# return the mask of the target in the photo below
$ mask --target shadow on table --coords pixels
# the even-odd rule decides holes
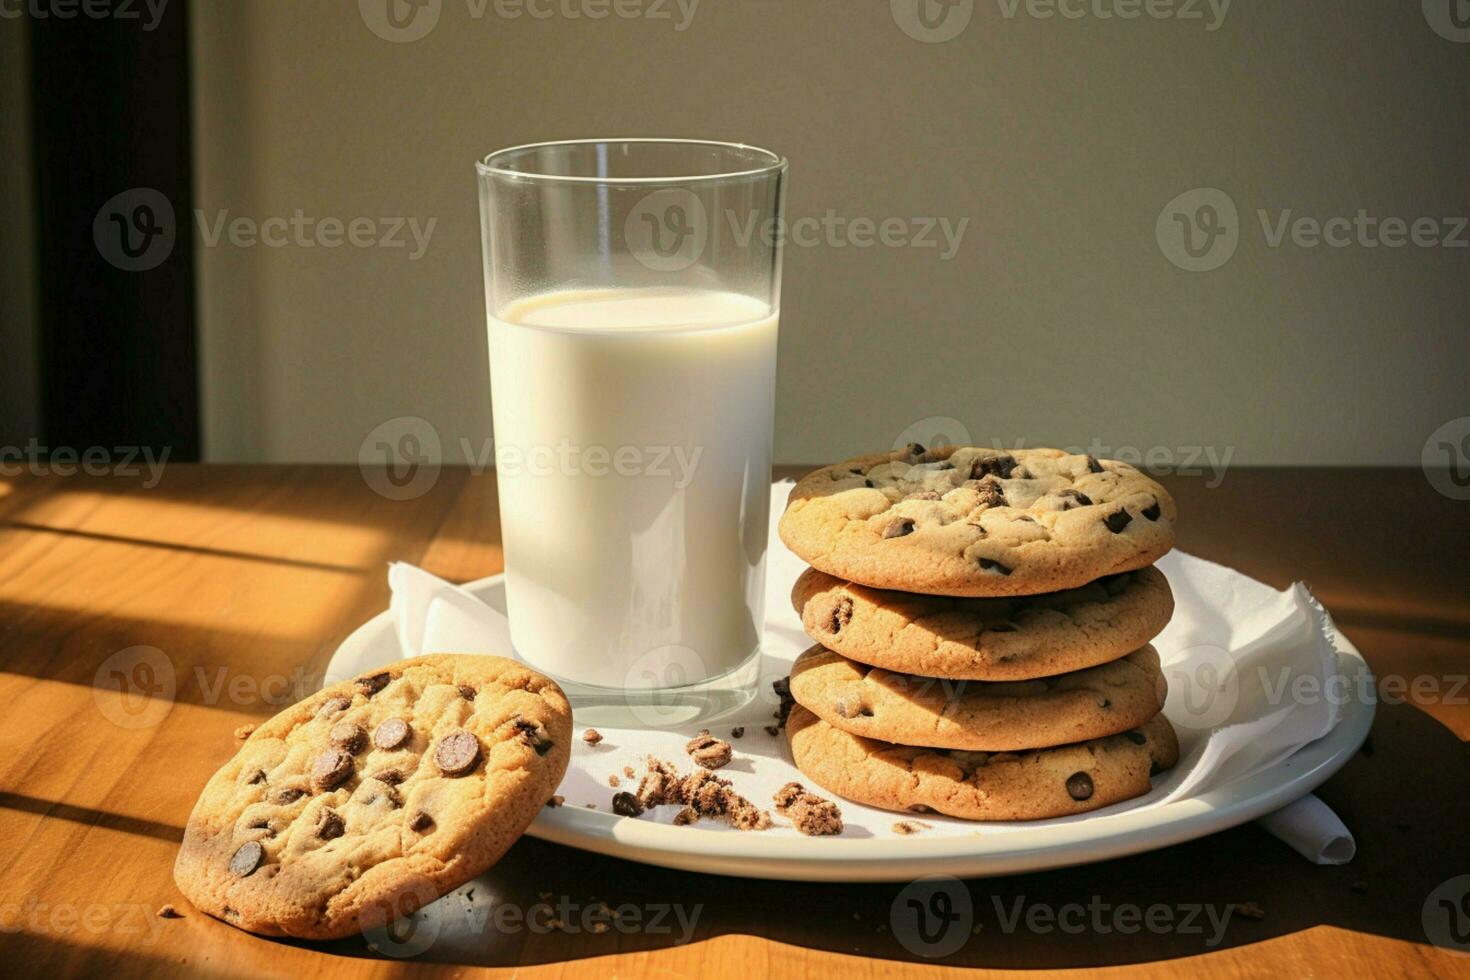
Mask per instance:
[[[1431,719],[1409,706],[1381,706],[1366,748],[1319,791],[1358,836],[1358,857],[1345,867],[1315,867],[1252,825],[1148,854],[1078,868],[944,885],[784,883],[718,877],[647,867],[523,838],[507,860],[489,874],[373,939],[376,950],[360,939],[330,945],[331,952],[348,956],[397,956],[425,962],[504,966],[555,962],[648,950],[730,934],[754,935],[791,945],[873,958],[984,967],[1051,968],[1126,964],[1179,958],[1249,944],[1322,925],[1421,943],[1426,942],[1422,917],[1429,894],[1446,879],[1470,871],[1470,849],[1461,827],[1463,801],[1470,798],[1466,747]]]

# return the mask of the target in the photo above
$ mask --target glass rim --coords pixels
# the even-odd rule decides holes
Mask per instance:
[[[536,182],[631,186],[642,185],[701,183],[758,178],[784,172],[788,167],[788,159],[768,149],[747,143],[702,139],[642,137],[610,137],[546,141],[517,145],[496,150],[476,161],[476,171],[482,177],[496,177]],[[692,174],[642,177],[581,176],[529,172],[498,165],[497,161],[513,155],[546,148],[584,146],[593,144],[666,145],[700,146],[740,151],[764,157],[769,161],[763,165],[736,170]]]

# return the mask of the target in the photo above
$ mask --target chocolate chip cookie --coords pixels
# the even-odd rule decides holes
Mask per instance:
[[[859,664],[818,646],[806,651],[793,665],[789,689],[798,703],[835,728],[852,734],[906,745],[993,752],[1030,750],[1090,740],[1138,728],[1161,711],[1168,688],[1156,651],[1150,646],[1110,663],[1055,677],[1017,682],[955,681],[901,674]]]
[[[1149,566],[1173,547],[1175,502],[1157,483],[1130,465],[1049,449],[1005,451],[968,447],[945,447],[931,452],[913,446],[890,453],[863,456],[815,471],[796,483],[778,528],[784,544],[812,566],[841,579],[877,588],[950,596],[1016,596],[1074,588],[1105,576]]]
[[[507,659],[464,655],[433,655],[406,660],[327,688],[281,712],[256,730],[207,784],[189,819],[175,867],[175,881],[199,909],[252,933],[310,939],[336,939],[360,931],[365,922],[387,922],[485,872],[520,835],[560,783],[570,755],[571,710],[556,683]]]
[[[786,730],[795,764],[804,774],[829,791],[859,803],[892,810],[939,813],[977,821],[1035,820],[1084,813],[1143,795],[1151,789],[1150,774],[1172,767],[1178,760],[1178,743],[1170,723],[1160,714],[1136,730],[1091,741],[1021,753],[968,752],[896,745],[840,731],[798,705],[791,713]]]
[[[1173,614],[1174,600],[1165,575],[1151,567],[1108,577],[1075,589],[1026,597],[998,598],[938,597],[876,589],[845,582],[810,568],[796,582],[791,597],[808,634],[818,643],[851,659],[893,671],[935,677],[988,681],[1022,680],[1070,672],[1118,659],[1146,644],[1163,630]]]

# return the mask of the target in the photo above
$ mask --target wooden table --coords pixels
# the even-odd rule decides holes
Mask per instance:
[[[523,839],[490,874],[481,899],[532,906],[537,900],[678,905],[699,919],[688,944],[674,933],[487,931],[472,949],[431,948],[411,964],[377,959],[361,940],[314,946],[257,939],[193,911],[173,887],[170,867],[190,807],[209,774],[235,750],[233,730],[312,690],[337,643],[388,602],[384,563],[402,558],[459,581],[501,569],[493,477],[446,468],[423,496],[400,502],[373,493],[356,467],[170,466],[153,488],[140,477],[0,477],[0,964],[15,975],[323,975],[464,972],[462,966],[519,967],[519,976],[881,976],[935,971],[895,938],[887,923],[899,886],[769,883],[668,872]],[[1470,958],[1429,945],[1421,917],[1431,890],[1470,869],[1465,820],[1470,793],[1470,688],[1470,504],[1440,497],[1417,470],[1231,470],[1217,488],[1198,478],[1167,480],[1183,512],[1180,546],[1275,584],[1307,580],[1380,675],[1419,680],[1419,705],[1381,703],[1370,744],[1319,792],[1357,834],[1359,857],[1347,867],[1313,867],[1253,825],[1123,861],[969,883],[978,928],[939,968],[1142,967],[1145,974],[1337,976],[1467,974]],[[1002,928],[1019,899],[1023,907],[1105,903],[1112,908],[1256,903],[1262,917],[1233,916],[1218,946],[1205,933]],[[161,693],[125,700],[108,672],[122,662],[129,682]],[[138,672],[154,655],[138,646],[157,648],[176,690],[166,699],[162,672]],[[158,918],[165,902],[178,905],[184,919]]]

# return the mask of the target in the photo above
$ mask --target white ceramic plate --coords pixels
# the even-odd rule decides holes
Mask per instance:
[[[674,826],[648,819],[628,819],[571,805],[542,811],[528,832],[534,837],[573,847],[675,869],[758,878],[822,881],[905,881],[936,872],[962,877],[1001,875],[1093,862],[1151,850],[1211,834],[1260,817],[1310,792],[1341,768],[1364,741],[1373,719],[1373,704],[1348,698],[1340,722],[1330,734],[1298,751],[1277,766],[1202,795],[1146,809],[1097,814],[1063,823],[1048,822],[987,834],[983,824],[968,835],[811,839],[788,832],[747,833]],[[339,647],[328,667],[327,682],[344,679],[402,658],[391,617],[386,611],[361,626]],[[1369,669],[1357,650],[1339,632],[1335,637],[1344,671],[1355,684]],[[498,610],[505,610],[503,575],[468,584],[465,588]]]

